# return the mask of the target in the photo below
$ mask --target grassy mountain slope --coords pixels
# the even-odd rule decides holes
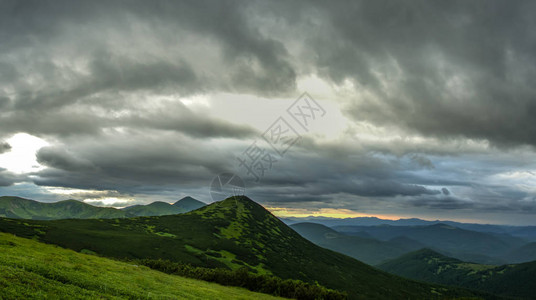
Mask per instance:
[[[416,241],[443,254],[466,261],[473,261],[478,263],[491,264],[501,264],[505,261],[500,257],[523,242],[515,238],[509,236],[503,237],[493,234],[472,231],[459,228],[444,224],[435,224],[427,226],[392,226],[388,225],[374,226],[352,226],[334,227],[335,230],[345,234],[352,235],[358,232],[365,232],[375,238],[382,240],[388,240],[397,237],[406,237]],[[519,242],[514,243],[514,240]]]
[[[314,223],[299,223],[289,226],[301,235],[312,242],[322,247],[345,254],[368,264],[374,265],[386,260],[396,258],[403,254],[419,249],[419,243],[415,242],[412,246],[410,242],[402,241],[380,241],[375,239],[344,235],[326,226]]]
[[[379,268],[385,271],[405,277],[418,280],[477,289],[499,295],[513,297],[519,297],[529,299],[536,299],[536,285],[534,285],[534,278],[536,278],[536,262],[513,265],[495,266],[467,263],[454,258],[447,257],[429,249],[423,249],[418,251],[406,254],[396,259],[378,265]]]
[[[302,237],[275,217],[261,206],[246,197],[233,197],[185,214],[156,217],[144,217],[125,219],[34,221],[22,220],[0,219],[0,231],[12,232],[22,236],[31,237],[78,251],[85,249],[93,251],[101,255],[122,258],[159,258],[201,266],[224,267],[234,269],[245,266],[254,272],[318,283],[327,287],[348,292],[351,299],[425,299],[441,299],[449,296],[472,295],[472,293],[464,290],[456,290],[410,281],[378,270],[349,257],[317,246]]]
[[[78,218],[82,219],[89,218],[122,218],[132,216],[125,212],[114,208],[98,207],[74,200],[68,200],[51,203],[44,203],[17,197],[4,196],[0,198],[0,217],[28,219],[48,220],[51,219]]]
[[[0,299],[34,299],[38,298],[65,299],[281,299],[271,296],[252,292],[239,288],[226,287],[202,281],[164,274],[144,267],[111,260],[91,255],[87,255],[26,239],[15,237],[10,234],[0,233]]]

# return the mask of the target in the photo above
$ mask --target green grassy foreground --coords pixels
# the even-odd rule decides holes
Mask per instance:
[[[170,275],[155,271],[143,266],[138,266],[95,256],[82,254],[55,246],[41,243],[32,240],[16,237],[10,234],[0,233],[0,299],[40,299],[44,298],[61,299],[211,299],[283,299],[263,294],[251,292],[241,288],[227,287],[212,283]]]

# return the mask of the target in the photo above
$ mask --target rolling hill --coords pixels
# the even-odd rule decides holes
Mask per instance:
[[[83,202],[74,200],[68,200],[51,203],[45,203],[17,197],[4,196],[0,198],[0,217],[27,219],[47,220],[56,219],[77,218],[81,219],[92,218],[123,218],[132,216],[125,212],[114,208],[92,206]]]
[[[371,238],[345,235],[323,225],[312,223],[298,223],[290,226],[291,228],[310,241],[322,247],[338,252],[342,253],[371,265],[377,264],[386,260],[396,258],[403,254],[422,248],[421,244],[406,238],[399,237],[389,241],[381,241]]]
[[[0,299],[283,299],[264,294],[251,292],[242,288],[228,287],[208,282],[161,273],[145,267],[80,253],[27,239],[16,237],[10,234],[0,233]]]
[[[38,221],[6,219],[0,219],[0,231],[15,233],[19,236],[34,238],[47,243],[55,244],[78,251],[92,251],[104,256],[122,258],[162,259],[206,267],[224,267],[230,269],[246,267],[253,273],[274,275],[284,279],[297,279],[312,283],[317,282],[326,287],[348,292],[350,299],[399,299],[403,298],[422,299],[437,299],[461,296],[473,296],[473,292],[411,281],[386,273],[347,256],[317,246],[302,237],[258,204],[243,195],[226,199],[185,214],[154,217],[144,217],[120,219]]]
[[[102,219],[125,218],[140,216],[157,216],[183,213],[205,206],[206,204],[190,197],[186,197],[172,204],[161,202],[155,202],[145,205],[136,205],[122,209],[118,209],[109,207],[99,207],[75,200],[68,200],[50,203],[46,203],[17,197],[5,196],[0,197],[0,217],[23,219],[46,220],[69,219]]]
[[[121,210],[129,215],[136,216],[157,216],[177,214],[184,213],[197,209],[206,205],[206,204],[193,198],[189,197],[185,197],[178,201],[173,204],[158,201],[145,205],[136,205],[124,208]]]
[[[467,263],[454,258],[447,257],[429,249],[423,249],[418,251],[406,254],[396,259],[378,265],[379,268],[390,273],[417,280],[476,289],[507,297],[517,297],[525,299],[536,299],[536,285],[534,285],[534,278],[536,278],[536,261],[528,263],[498,266],[483,265],[471,263]]]
[[[495,266],[467,263],[457,259],[445,256],[430,249],[425,248],[417,251],[406,254],[400,257],[378,265],[376,266],[385,271],[408,278],[430,282],[452,285],[459,285],[462,277],[465,280],[474,280],[479,277],[475,274],[479,271],[493,269]],[[475,276],[471,279],[469,278]]]
[[[176,214],[184,212],[180,208],[165,202],[156,201],[146,205],[137,205],[131,206],[121,209],[121,210],[130,215],[135,216],[155,216]]]

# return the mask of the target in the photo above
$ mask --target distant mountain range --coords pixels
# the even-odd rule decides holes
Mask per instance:
[[[364,233],[373,238],[383,241],[388,241],[394,238],[401,237],[406,237],[443,254],[463,260],[468,261],[486,264],[495,264],[497,265],[507,263],[510,254],[517,249],[527,244],[527,241],[520,238],[504,234],[488,233],[468,230],[441,223],[424,226],[393,226],[389,225],[369,226],[335,226],[333,229],[343,234],[360,236]]]
[[[262,274],[270,274],[283,278],[297,279],[348,292],[349,299],[425,299],[471,297],[486,295],[477,292],[408,280],[379,270],[350,257],[315,245],[304,238],[282,222],[261,206],[245,196],[238,196],[211,204],[187,213],[166,216],[93,220],[89,219],[79,220],[75,219],[46,221],[34,220],[24,220],[0,218],[0,231],[13,233],[20,237],[26,237],[50,244],[54,244],[77,251],[94,252],[101,256],[132,259],[161,259],[201,266],[234,269],[245,267],[251,272]]]
[[[437,224],[444,224],[463,229],[480,232],[500,234],[507,234],[516,237],[522,238],[528,241],[532,241],[536,242],[536,226],[520,226],[500,225],[484,224],[464,223],[446,220],[444,221],[439,220],[431,221],[414,218],[394,220],[381,219],[376,217],[337,218],[319,217],[312,217],[293,217],[281,218],[282,221],[289,225],[297,223],[307,222],[321,224],[329,227],[342,226],[377,226],[381,225],[400,226],[427,226]]]
[[[124,208],[121,210],[131,215],[138,216],[157,216],[177,214],[184,213],[200,208],[206,205],[206,204],[191,197],[187,196],[178,201],[171,205],[169,203],[157,201],[146,205],[137,205]]]
[[[290,225],[294,230],[309,240],[318,245],[347,255],[372,265],[378,264],[382,262],[422,248],[429,248],[443,254],[459,259],[478,263],[499,265],[507,263],[518,263],[536,260],[536,243],[528,243],[523,239],[504,234],[487,233],[467,230],[440,223],[426,226],[393,226],[389,225],[369,226],[336,226],[332,228],[319,224],[306,222]]]
[[[4,196],[0,198],[0,217],[23,219],[48,220],[59,219],[99,219],[126,218],[140,216],[156,216],[183,213],[205,206],[206,204],[190,197],[186,197],[172,204],[161,202],[155,202],[145,205],[137,205],[121,209],[106,207],[99,207],[75,200],[68,200],[51,203],[45,203],[18,197]]]
[[[406,254],[400,257],[377,266],[379,268],[390,273],[417,280],[442,284],[451,285],[476,289],[507,297],[517,297],[525,299],[536,299],[536,286],[533,279],[536,278],[536,261],[522,264],[497,266],[482,265],[464,262],[460,260],[442,255],[430,249],[423,249],[418,251]]]

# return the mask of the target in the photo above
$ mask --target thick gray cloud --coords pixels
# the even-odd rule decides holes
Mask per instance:
[[[532,86],[532,79],[536,74],[536,39],[532,33],[536,28],[531,15],[536,5],[528,0],[511,3],[496,1],[474,1],[470,3],[459,1],[442,2],[438,1],[354,1],[323,6],[319,15],[325,19],[323,30],[312,38],[318,69],[335,82],[341,82],[347,79],[352,81],[362,96],[350,101],[347,112],[357,120],[367,120],[379,125],[402,127],[432,136],[451,137],[460,136],[488,140],[498,145],[536,145],[536,126],[533,116],[536,111],[536,93]]]
[[[169,187],[175,189],[182,186],[208,184],[208,180],[219,173],[228,170],[234,158],[229,152],[215,152],[210,141],[201,140],[187,137],[173,132],[153,134],[131,130],[119,134],[115,132],[109,135],[103,135],[97,142],[91,138],[79,138],[76,144],[70,145],[45,147],[40,149],[37,154],[37,161],[49,168],[34,173],[34,182],[39,185],[84,189],[107,190],[115,190],[125,193]]]
[[[418,207],[424,207],[434,209],[443,209],[454,210],[472,208],[475,206],[475,203],[471,201],[466,201],[453,197],[431,198],[424,198],[420,198],[410,199],[410,205]]]
[[[9,152],[11,150],[11,146],[6,142],[0,141],[0,154],[4,153],[5,152]]]
[[[0,187],[5,186],[10,186],[17,182],[21,181],[23,176],[17,176],[17,175],[5,170],[4,168],[0,168]]]
[[[126,126],[156,128],[181,131],[193,136],[208,137],[245,137],[255,132],[245,125],[235,125],[194,113],[177,101],[158,108],[148,106],[156,97],[178,98],[198,95],[211,91],[252,93],[270,95],[293,92],[295,87],[295,73],[289,63],[285,48],[280,42],[264,36],[248,21],[246,8],[239,3],[179,2],[162,2],[156,6],[144,1],[132,2],[127,5],[117,2],[74,3],[70,1],[58,2],[25,2],[2,1],[0,36],[3,40],[0,50],[0,65],[3,71],[0,80],[0,117],[2,121],[0,132],[5,135],[22,131],[37,135],[100,134],[103,128]]]
[[[514,213],[534,212],[533,163],[536,140],[536,93],[530,80],[536,76],[536,41],[533,2],[465,1],[343,1],[332,3],[317,1],[193,1],[125,2],[116,1],[0,1],[0,135],[3,139],[21,131],[43,138],[51,145],[37,151],[36,160],[46,168],[26,176],[0,170],[0,186],[11,186],[17,182],[32,182],[39,186],[102,190],[98,197],[131,197],[145,200],[172,199],[176,193],[198,195],[206,191],[211,178],[221,172],[235,171],[247,178],[234,159],[261,133],[258,128],[237,118],[220,119],[211,105],[189,105],[209,94],[218,102],[218,95],[248,95],[252,98],[295,99],[300,79],[316,77],[334,87],[333,101],[341,105],[350,122],[340,137],[323,143],[314,133],[308,134],[258,184],[248,181],[248,194],[269,205],[358,209],[365,212],[460,211],[498,212],[504,208]],[[9,145],[0,141],[0,154],[10,151]],[[90,197],[92,193],[77,192],[77,197]]]

